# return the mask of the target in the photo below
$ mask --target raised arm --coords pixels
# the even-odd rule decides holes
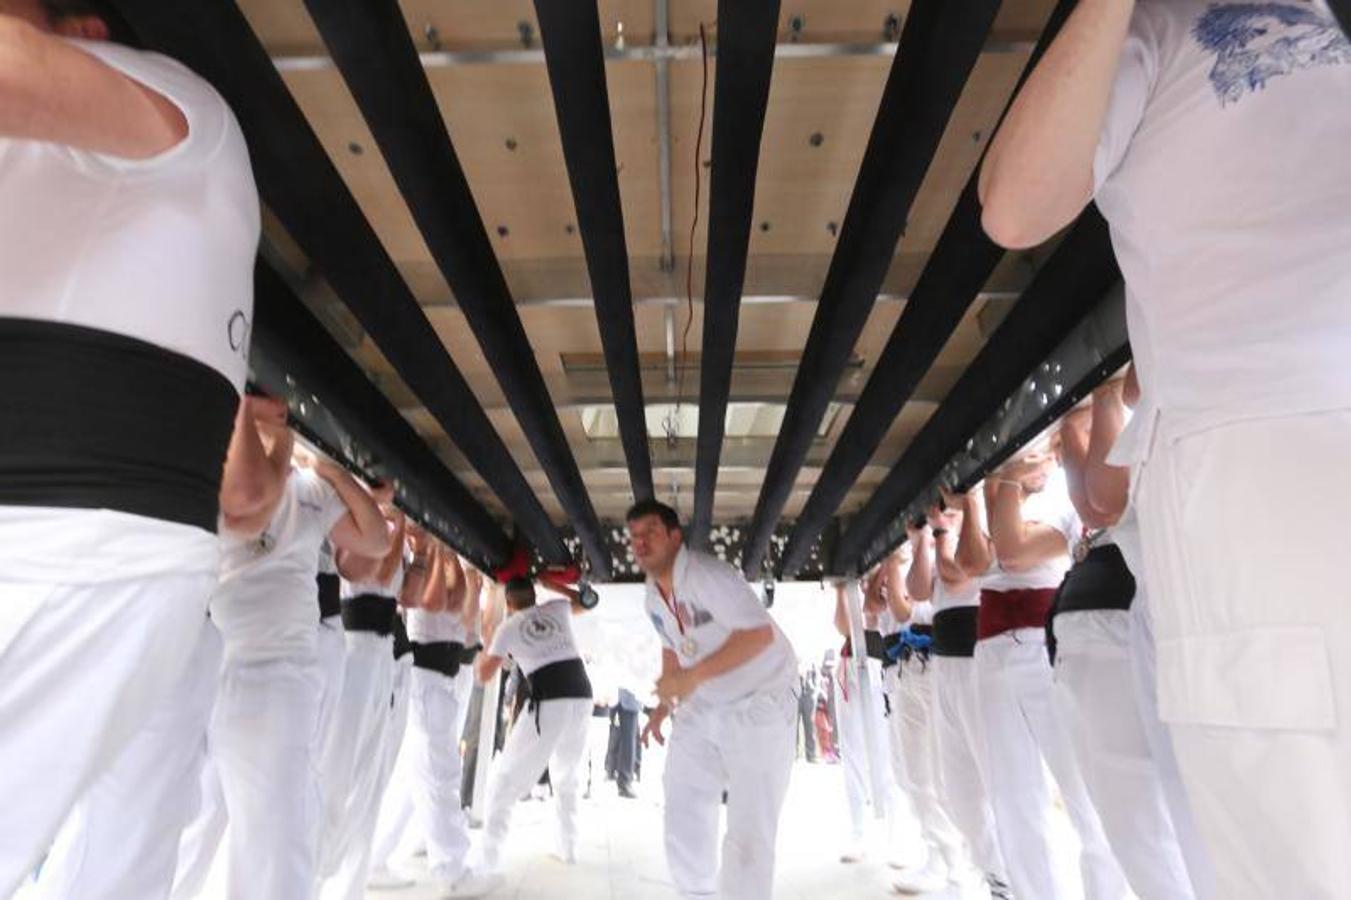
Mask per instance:
[[[917,528],[913,524],[907,524],[907,537],[913,548],[912,561],[905,578],[905,586],[911,598],[921,602],[930,600],[933,594],[934,568],[933,536],[926,524]]]
[[[1128,467],[1109,464],[1107,458],[1126,425],[1126,408],[1123,398],[1124,383],[1120,380],[1114,380],[1098,388],[1094,393],[1092,411],[1092,423],[1086,459],[1084,482],[1088,500],[1104,517],[1115,523],[1125,511],[1129,496],[1130,471]]]
[[[1000,567],[1010,571],[1024,571],[1053,558],[1066,554],[1068,549],[1065,535],[1055,527],[1046,523],[1024,521],[1022,511],[1024,488],[1019,479],[1030,474],[1032,467],[1044,464],[1040,459],[1016,460],[1001,471],[994,490],[990,518],[991,538]]]
[[[434,556],[435,543],[425,531],[415,523],[410,522],[408,526],[408,535],[407,542],[412,552],[412,560],[407,566],[399,600],[400,605],[406,608],[417,608],[421,606],[431,573],[430,568]]]
[[[128,159],[147,159],[172,148],[187,138],[189,126],[181,110],[167,98],[58,36],[14,15],[0,14],[0,137],[47,142]],[[80,17],[60,21],[54,26],[70,36],[106,39],[108,30],[96,18]]]
[[[347,471],[331,460],[322,459],[315,462],[314,472],[332,486],[347,507],[348,512],[330,532],[330,539],[335,546],[361,556],[383,559],[389,547],[390,535],[385,518],[375,500]]]
[[[442,602],[442,609],[453,614],[462,614],[467,598],[468,583],[458,555],[449,549],[443,547],[440,554],[441,564],[444,574],[445,598]]]
[[[984,490],[983,485],[965,494],[959,494],[943,491],[945,506],[962,510],[962,522],[952,560],[968,578],[979,578],[989,570],[994,558],[993,546],[984,529],[983,509],[977,494]]]
[[[983,207],[982,223],[993,241],[1011,249],[1039,245],[1073,220],[1090,200],[1093,188],[1093,163],[1134,8],[1135,0],[1081,0],[1024,85],[991,143],[979,175],[979,192]]]
[[[286,425],[287,408],[281,401],[245,395],[239,405],[223,471],[219,501],[225,527],[236,534],[255,535],[266,527],[282,494],[290,471],[293,436]],[[265,445],[264,433],[270,446]]]
[[[464,574],[465,588],[465,597],[461,617],[462,624],[467,634],[472,635],[477,634],[479,630],[482,605],[483,576],[478,570],[465,561],[461,560],[461,568]]]
[[[900,551],[891,553],[881,564],[880,577],[884,585],[885,603],[899,623],[908,622],[913,614],[913,600],[907,589],[907,580],[902,571],[903,562]]]
[[[851,628],[846,606],[846,588],[844,583],[838,583],[836,587],[836,602],[833,622],[837,631],[842,637],[849,638],[851,634]]]

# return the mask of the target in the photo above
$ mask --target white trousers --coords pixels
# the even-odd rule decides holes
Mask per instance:
[[[977,642],[975,657],[990,779],[988,785],[1001,847],[1015,895],[1042,900],[1058,900],[1079,895],[1064,882],[1050,846],[1052,793],[1043,765],[1050,769],[1081,842],[1080,865],[1086,900],[1119,900],[1129,895],[1125,878],[1110,849],[1100,821],[1088,795],[1071,741],[1054,711],[1052,674],[1042,629],[1023,628]]]
[[[410,703],[412,665],[410,654],[394,662],[390,648],[393,665],[390,686],[379,725],[379,743],[369,763],[371,776],[349,806],[353,837],[335,872],[322,886],[320,896],[325,900],[362,900],[366,895],[367,878],[373,854],[373,842],[383,798],[390,781],[405,735]]]
[[[201,895],[212,872],[218,850],[229,821],[218,773],[211,748],[210,730],[208,730],[206,759],[201,769],[197,793],[199,800],[196,814],[181,834],[177,858],[177,867],[170,896],[172,900],[191,900]]]
[[[411,713],[408,717],[404,732],[388,784],[381,800],[372,846],[371,868],[389,868],[392,862],[411,855],[420,838],[412,827],[415,813],[413,799],[414,792],[412,718]]]
[[[548,769],[557,807],[558,825],[558,848],[564,855],[575,855],[577,839],[577,816],[582,764],[585,752],[587,731],[593,704],[590,698],[543,700],[535,711],[525,706],[508,735],[502,752],[494,759],[489,777],[483,833],[476,861],[485,871],[496,871],[500,866],[501,849],[509,829],[511,815],[515,805]]]
[[[1344,476],[1351,436],[1351,409],[1338,412],[1249,421],[1188,434],[1162,418],[1149,460],[1141,470],[1136,497],[1158,650],[1158,695],[1161,717],[1169,724],[1184,782],[1215,866],[1218,896],[1230,900],[1277,897],[1351,898],[1351,679],[1351,607],[1347,590],[1345,516],[1351,505],[1351,482]]]
[[[1142,720],[1175,831],[1195,896],[1200,900],[1216,900],[1215,874],[1209,852],[1202,839],[1190,798],[1183,784],[1171,735],[1159,716],[1156,687],[1156,651],[1148,591],[1139,587],[1131,608],[1131,663]],[[1133,571],[1143,572],[1142,554],[1129,555],[1119,533],[1118,540]],[[1144,585],[1143,575],[1137,577],[1137,585]]]
[[[319,871],[322,877],[332,875],[357,841],[360,824],[351,812],[372,790],[379,773],[378,759],[384,742],[393,685],[395,661],[392,652],[393,638],[365,630],[346,633],[346,649],[341,694],[323,742],[320,764],[324,816],[320,842]]]
[[[322,819],[322,801],[317,774],[318,730],[322,687],[317,660],[307,659],[226,663],[209,738],[230,824],[226,881],[228,900],[307,900],[316,889],[318,837]]]
[[[462,772],[461,741],[473,677],[471,668],[464,666],[453,680],[440,672],[413,668],[409,734],[415,822],[426,840],[428,867],[434,878],[453,883],[462,873],[470,844],[467,819],[461,803]]]
[[[988,779],[983,723],[980,714],[976,666],[972,657],[934,657],[930,661],[934,693],[933,718],[941,797],[954,822],[966,839],[974,863],[984,872],[1006,882],[1007,871],[998,842],[993,811],[986,786]]]
[[[843,671],[835,679],[835,708],[841,771],[849,814],[850,831],[846,849],[856,851],[865,849],[870,815],[883,820],[887,843],[915,844],[917,828],[911,827],[909,836],[903,833],[906,826],[913,826],[915,820],[901,786],[902,777],[897,774],[896,763],[904,764],[893,744],[890,723],[886,717],[886,704],[881,665],[869,659],[869,683],[874,721],[867,721],[857,677],[851,670],[848,674],[848,687],[842,684]],[[886,794],[880,798],[881,810],[873,809],[874,782],[869,773],[869,758],[883,770],[879,779]]]
[[[321,786],[327,803],[328,790],[326,782],[327,770],[324,765],[334,730],[334,725],[342,695],[347,659],[347,640],[340,616],[335,615],[320,620],[317,633],[317,652],[319,671],[322,682],[318,728],[321,752]]]
[[[1137,700],[1131,660],[1131,616],[1127,610],[1094,610],[1063,613],[1056,618],[1057,655],[1054,674],[1056,713],[1074,743],[1081,772],[1112,849],[1139,900],[1194,900],[1195,896],[1174,828],[1172,818]]]
[[[965,841],[949,816],[940,792],[940,782],[936,759],[934,700],[935,679],[932,662],[913,655],[909,660],[898,664],[892,700],[893,739],[898,745],[893,754],[903,757],[904,765],[898,772],[902,785],[917,813],[923,838],[931,855],[936,855],[953,875],[970,868],[969,856]]]
[[[204,619],[190,667],[113,764],[85,793],[63,826],[41,870],[35,889],[22,895],[27,900],[72,900],[96,897],[111,900],[152,900],[169,897],[177,864],[179,835],[199,809],[199,781],[206,754],[206,731],[220,676],[222,641],[216,626]]]
[[[797,693],[787,686],[778,690],[761,692],[735,704],[715,707],[692,700],[678,709],[670,736],[663,780],[665,798],[664,823],[667,860],[677,892],[683,898],[717,897],[723,900],[768,900],[772,896],[778,823],[796,752]],[[721,867],[719,863],[719,823],[724,789],[727,793],[726,832],[721,843]]]
[[[212,575],[165,575],[128,581],[88,585],[0,582],[0,761],[0,897],[9,897],[36,866],[79,799],[118,760],[188,668],[204,623],[208,597],[217,579]]]

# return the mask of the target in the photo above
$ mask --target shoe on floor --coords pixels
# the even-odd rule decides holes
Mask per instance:
[[[932,859],[921,867],[914,867],[901,871],[893,882],[893,889],[898,893],[906,895],[918,895],[942,891],[948,887],[949,880],[945,865],[933,863]]]
[[[632,787],[625,785],[621,785],[618,790],[619,797],[626,799],[637,799],[638,795],[633,791]]]
[[[852,845],[845,848],[840,854],[839,861],[844,864],[853,864],[861,862],[865,860],[867,856],[867,851],[862,845]]]
[[[990,897],[994,900],[1014,900],[1014,895],[1010,886],[1001,879],[992,874],[986,876]]]
[[[414,880],[392,870],[385,866],[379,866],[370,870],[367,879],[367,888],[374,890],[390,890],[406,888],[414,885]]]
[[[474,898],[481,897],[490,893],[503,885],[505,878],[499,873],[486,873],[469,870],[453,882],[440,884],[441,896],[445,898]]]

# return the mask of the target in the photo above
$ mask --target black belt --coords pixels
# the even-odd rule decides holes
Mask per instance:
[[[397,660],[413,652],[413,644],[409,638],[403,617],[395,614],[392,622],[393,634],[393,656]]]
[[[340,580],[337,574],[320,572],[316,577],[320,618],[325,619],[342,613],[342,607],[340,593]]]
[[[1066,574],[1055,596],[1046,625],[1047,648],[1051,663],[1055,662],[1057,646],[1053,628],[1054,618],[1062,613],[1104,610],[1129,610],[1136,591],[1135,580],[1118,546],[1114,544],[1101,544],[1091,548],[1083,559],[1077,562]]]
[[[936,656],[961,657],[973,657],[977,638],[977,626],[978,606],[959,606],[941,610],[935,613],[932,628],[933,643],[931,652]]]
[[[880,661],[884,669],[896,664],[896,660],[887,653],[887,641],[878,630],[864,630],[866,656]]]
[[[529,690],[529,708],[534,712],[537,731],[539,731],[539,707],[543,701],[557,699],[592,699],[594,694],[582,660],[576,657],[546,665],[525,677]]]
[[[455,679],[463,665],[471,664],[481,647],[479,644],[467,646],[459,642],[439,641],[437,642],[412,642],[412,650],[415,667],[438,672]]]
[[[226,377],[202,362],[146,342],[100,330],[47,321],[0,317],[0,505],[115,510],[216,532],[222,471],[239,397]]]
[[[397,612],[397,603],[394,598],[373,594],[363,594],[341,601],[341,612],[344,629],[351,632],[372,632],[385,637],[394,633],[394,620],[398,619]]]

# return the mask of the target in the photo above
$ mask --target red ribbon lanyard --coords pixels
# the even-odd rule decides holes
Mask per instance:
[[[682,637],[685,635],[685,627],[679,609],[678,603],[673,597],[669,602],[659,588],[659,596],[661,596],[663,603],[675,619],[678,627],[679,632]]]

